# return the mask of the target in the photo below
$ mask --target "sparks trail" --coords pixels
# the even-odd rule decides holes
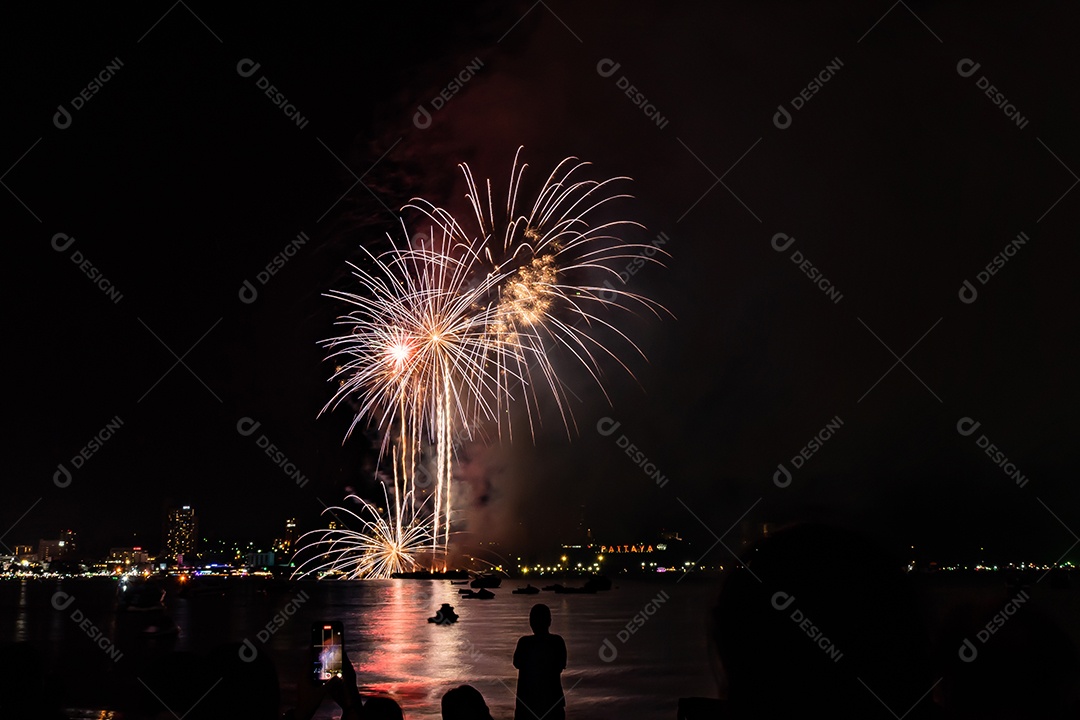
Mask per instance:
[[[397,505],[394,517],[386,517],[377,507],[355,495],[346,497],[361,503],[361,515],[345,507],[328,507],[323,513],[339,511],[357,522],[362,530],[339,528],[310,531],[299,539],[314,537],[298,553],[298,557],[311,553],[293,572],[292,577],[320,579],[330,577],[343,579],[390,578],[393,573],[420,570],[418,556],[427,549],[430,538],[430,526],[424,519],[420,518],[406,505]],[[387,501],[386,513],[390,512],[388,496],[384,486],[384,496]]]
[[[496,410],[494,418],[501,434],[504,420],[509,434],[508,412],[520,384],[532,434],[538,401],[538,385],[550,389],[568,432],[573,422],[565,387],[554,370],[549,350],[559,345],[571,352],[603,390],[599,357],[609,356],[630,372],[619,356],[591,334],[598,327],[608,328],[640,354],[640,349],[622,332],[598,313],[611,307],[643,306],[658,317],[665,308],[644,296],[604,285],[602,279],[610,275],[621,285],[617,268],[651,249],[647,259],[657,263],[653,246],[624,242],[615,232],[641,224],[627,219],[593,223],[593,217],[607,205],[632,196],[611,191],[614,186],[631,178],[619,177],[599,181],[579,178],[590,164],[571,157],[560,162],[546,179],[527,213],[518,210],[523,178],[528,165],[520,162],[521,147],[515,157],[504,204],[497,201],[490,178],[482,192],[468,164],[459,164],[466,182],[471,213],[466,228],[447,210],[417,198],[408,205],[431,219],[444,237],[452,238],[455,247],[474,261],[475,283],[492,278],[479,292],[484,298],[476,305],[489,314],[490,349],[486,357],[498,393],[487,404]]]
[[[478,418],[493,416],[488,399],[500,394],[484,360],[490,351],[489,326],[493,320],[492,312],[476,307],[494,277],[468,286],[473,264],[467,255],[463,261],[447,253],[451,238],[445,236],[436,242],[400,247],[391,239],[391,250],[376,256],[365,250],[374,268],[367,271],[353,264],[353,274],[360,282],[365,294],[332,291],[329,295],[356,308],[336,323],[348,327],[349,333],[323,341],[330,358],[340,362],[331,378],[340,384],[322,413],[348,400],[355,401],[355,413],[348,434],[364,419],[383,429],[380,460],[392,444],[396,448],[395,477],[402,478],[403,491],[395,484],[396,515],[407,492],[415,489],[416,466],[423,461],[422,446],[424,440],[436,446],[431,537],[433,558],[441,555],[448,538],[452,460],[451,426],[471,428]],[[417,497],[413,494],[408,503],[414,508]]]

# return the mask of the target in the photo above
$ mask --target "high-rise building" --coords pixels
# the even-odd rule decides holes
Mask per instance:
[[[59,539],[55,540],[50,540],[42,539],[39,541],[38,560],[43,563],[61,559],[63,552],[64,541]]]
[[[68,529],[63,531],[60,536],[62,551],[62,556],[66,557],[70,557],[75,555],[77,549],[76,538],[76,534],[74,530]]]
[[[284,560],[290,557],[296,549],[297,533],[297,524],[295,518],[288,518],[285,524],[285,531],[283,536],[275,538],[272,545],[272,550],[277,553],[279,558]]]
[[[75,541],[76,533],[71,529],[63,531],[58,539],[54,540],[49,540],[43,539],[39,541],[37,559],[41,562],[47,562],[66,559],[70,559],[75,555],[76,545]]]
[[[194,554],[197,548],[197,535],[198,525],[194,509],[186,505],[179,508],[169,510],[166,518],[165,543],[166,555],[183,563],[185,555],[189,558]]]

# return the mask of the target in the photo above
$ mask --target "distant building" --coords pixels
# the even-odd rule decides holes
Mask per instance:
[[[60,559],[63,541],[58,539],[54,540],[50,540],[40,539],[38,546],[37,559],[41,562],[49,562],[55,560]]]
[[[295,518],[291,518],[286,521],[286,531],[284,541],[284,549],[288,552],[292,552],[295,548],[297,537],[297,524]]]
[[[77,548],[76,535],[75,531],[69,529],[62,531],[60,538],[61,542],[62,540],[63,554],[66,557],[70,557],[75,555]]]
[[[140,547],[122,547],[110,549],[107,561],[109,565],[120,565],[128,567],[149,561],[149,554]]]
[[[275,562],[275,554],[272,552],[263,552],[249,552],[244,555],[244,566],[250,568],[255,568],[272,567]]]
[[[71,530],[66,530],[61,533],[61,538],[53,540],[40,539],[38,547],[38,551],[35,558],[42,563],[71,558],[74,555],[76,547],[75,542],[75,532]]]
[[[286,521],[284,537],[275,538],[272,549],[283,558],[288,558],[296,551],[297,527],[295,518],[291,518]]]
[[[19,560],[37,560],[37,554],[34,550],[32,545],[15,545],[13,548],[14,556]]]
[[[186,505],[181,507],[169,510],[166,518],[165,541],[166,555],[182,563],[186,555],[190,560],[197,549],[197,533],[198,525],[194,509]]]

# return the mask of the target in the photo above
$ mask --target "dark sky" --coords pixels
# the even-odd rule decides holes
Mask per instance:
[[[316,418],[331,391],[320,341],[342,308],[321,293],[351,287],[345,266],[362,245],[381,247],[400,207],[416,194],[459,209],[465,191],[456,163],[467,161],[479,177],[506,178],[517,146],[538,175],[571,154],[594,163],[596,177],[630,175],[634,197],[621,211],[648,228],[627,238],[645,244],[664,232],[667,268],[645,267],[627,288],[662,301],[674,318],[615,316],[649,360],[620,349],[635,378],[611,362],[605,369],[610,405],[581,368],[557,356],[561,379],[574,391],[577,428],[569,440],[550,407],[535,438],[464,448],[460,466],[461,524],[471,537],[542,547],[575,528],[583,512],[597,539],[626,543],[672,527],[711,545],[714,534],[736,544],[743,525],[813,519],[855,526],[899,548],[912,544],[938,554],[1057,560],[1080,532],[1080,495],[1075,478],[1078,341],[1076,228],[1080,219],[1076,11],[1067,4],[891,3],[571,3],[555,0],[433,9],[426,3],[394,3],[377,10],[271,5],[228,10],[197,4],[3,9],[1,53],[6,101],[0,206],[10,252],[5,274],[8,475],[0,515],[4,544],[30,543],[72,526],[92,550],[136,542],[158,547],[162,509],[169,503],[196,505],[206,535],[269,538],[294,514],[306,530],[352,487],[374,497],[372,454],[363,435],[342,444],[348,411]],[[123,425],[61,488],[53,478],[111,419]],[[414,116],[477,59],[481,67],[421,129]],[[254,444],[262,433],[310,480],[300,488]],[[834,417],[843,425],[800,469],[791,460]],[[264,285],[257,275],[302,231],[310,238]],[[71,261],[77,251],[123,295],[115,303]],[[668,479],[662,488],[619,448],[623,435]],[[977,446],[983,435],[1028,479],[1022,487]],[[306,120],[299,128],[257,85],[265,76]],[[1021,232],[1027,239],[984,284],[978,276]],[[72,101],[110,64],[119,69],[76,110]],[[835,302],[805,274],[812,265],[842,297]],[[251,438],[235,430],[241,417],[262,423]],[[780,463],[794,472],[787,488],[773,482]],[[982,424],[970,437],[956,431],[965,416]],[[602,417],[621,423],[610,437],[595,430]],[[251,304],[238,296],[246,279],[259,291]],[[959,299],[965,279],[979,292],[973,303]],[[245,58],[260,64],[249,78],[237,71]],[[778,232],[796,240],[782,251],[773,248]],[[67,128],[56,127],[60,104],[72,115]]]

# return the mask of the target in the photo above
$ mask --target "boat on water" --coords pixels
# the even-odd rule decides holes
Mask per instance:
[[[489,599],[493,599],[496,595],[486,588],[482,588],[474,591],[472,590],[466,591],[460,596],[467,599],[480,599],[484,600]]]
[[[502,578],[500,576],[492,574],[484,574],[477,577],[471,581],[470,586],[475,589],[484,588],[500,588]]]
[[[610,578],[602,575],[591,575],[586,581],[583,586],[565,586],[559,583],[548,585],[543,587],[544,591],[554,592],[558,594],[594,594],[601,591],[609,591],[612,587],[612,582]]]
[[[528,583],[525,587],[520,587],[512,591],[512,594],[537,594],[541,592],[540,589],[535,587]]]
[[[427,619],[428,623],[434,623],[443,625],[455,623],[460,618],[449,603],[443,603],[434,616]]]

